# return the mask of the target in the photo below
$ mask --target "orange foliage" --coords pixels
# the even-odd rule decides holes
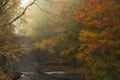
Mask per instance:
[[[55,37],[54,38],[48,39],[49,40],[45,39],[40,42],[35,42],[33,45],[37,48],[41,50],[47,50],[51,53],[55,53],[55,52],[54,48],[58,40],[57,39],[59,38]]]
[[[108,47],[106,48],[110,51],[109,52],[117,51],[115,52],[119,51],[119,49],[120,45],[119,47],[120,42],[119,37],[120,39],[120,10],[119,12],[120,8],[119,1],[113,0],[89,0],[88,4],[87,1],[88,0],[84,0],[87,2],[85,4],[81,6],[76,10],[76,14],[75,19],[79,22],[84,25],[84,28],[80,30],[80,35],[79,39],[81,43],[81,46],[80,51],[85,54],[92,53],[98,49],[100,49],[104,47]],[[80,57],[82,54],[77,53],[79,54],[76,56]],[[83,45],[87,45],[85,46],[83,48]]]
[[[73,46],[69,48],[65,51],[65,54],[69,55],[69,54],[75,50],[75,47]]]
[[[81,59],[85,57],[85,54],[81,53],[79,53],[74,56],[78,59]]]

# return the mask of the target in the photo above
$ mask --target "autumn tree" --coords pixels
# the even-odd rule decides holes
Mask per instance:
[[[85,3],[79,7],[76,12],[76,20],[85,26],[79,31],[80,37],[79,35],[80,44],[79,53],[75,55],[82,64],[79,71],[85,75],[86,79],[87,80],[119,80],[120,76],[119,74],[120,72],[120,62],[119,64],[120,58],[119,60],[120,52],[120,31],[119,33],[120,27],[120,1],[118,0],[85,0]]]
[[[59,27],[56,27],[52,28],[50,33],[54,33],[51,36],[44,39],[39,42],[34,43],[34,46],[41,50],[47,50],[50,52],[54,53],[58,53],[63,56],[67,59],[70,59],[71,63],[74,59],[78,59],[74,61],[79,64],[80,67],[78,71],[79,72],[83,74],[85,76],[86,80],[118,80],[120,76],[119,77],[120,69],[119,61],[120,51],[120,31],[119,33],[120,27],[120,11],[119,13],[120,5],[119,7],[120,1],[118,0],[92,0],[79,0],[77,3],[80,5],[77,5],[78,9],[71,7],[69,7],[70,9],[63,11],[64,12],[66,11],[66,16],[65,13],[60,16],[63,17],[65,24]],[[73,12],[68,12],[71,11]]]
[[[16,2],[15,0],[11,1],[7,0],[2,0],[0,6],[1,4],[0,11],[0,56],[2,57],[0,57],[2,60],[3,56],[8,57],[5,59],[8,59],[8,62],[5,62],[11,64],[11,59],[9,58],[13,58],[16,59],[16,58],[13,53],[16,53],[17,47],[17,46],[13,40],[14,35],[13,35],[12,31],[14,30],[14,25],[10,24],[12,25],[7,25],[11,20],[12,16],[11,15],[17,12],[15,10],[16,5],[17,7],[19,3],[18,0]],[[5,61],[4,59],[3,63]],[[1,69],[3,70],[2,67]]]
[[[29,7],[35,2],[35,0],[29,4],[24,8],[20,7],[20,5],[21,1],[19,0],[0,0],[0,60],[4,57],[6,57],[6,61],[7,61],[6,67],[4,66],[5,67],[1,67],[1,64],[0,66],[2,70],[4,70],[3,68],[5,68],[11,66],[11,59],[18,60],[18,58],[16,56],[20,53],[20,49],[19,44],[17,44],[16,40],[16,36],[14,34],[15,24],[12,24],[23,15],[24,15],[26,11],[28,8]],[[19,8],[19,12],[18,10]]]
[[[73,55],[78,52],[79,44],[79,38],[78,40],[79,34],[79,29],[83,26],[81,25],[77,22],[76,21],[73,16],[76,9],[80,4],[79,0],[77,0],[73,2],[73,0],[69,0],[71,1],[64,1],[66,2],[62,3],[63,7],[61,9],[63,10],[61,10],[59,15],[52,14],[50,15],[51,17],[44,21],[43,19],[42,21],[38,30],[39,30],[39,34],[38,34],[41,39],[37,40],[33,45],[38,49],[42,50],[46,50],[50,53],[54,53],[58,54],[65,59],[66,59],[66,62],[73,63],[71,64],[76,63],[76,57]],[[55,4],[61,5],[62,4],[59,2]],[[48,19],[52,21],[47,22]],[[50,13],[45,12],[48,14],[47,17]],[[53,7],[55,7],[54,5],[53,3]],[[56,10],[57,12],[57,9]]]

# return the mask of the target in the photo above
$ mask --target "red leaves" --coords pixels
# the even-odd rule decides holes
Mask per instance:
[[[89,0],[91,4],[91,5],[95,5],[99,4],[102,0]]]
[[[113,52],[112,51],[115,47],[118,48],[117,44],[114,40],[118,41],[119,44],[120,32],[119,33],[120,29],[119,27],[120,23],[120,16],[119,9],[120,11],[120,6],[116,0],[89,0],[88,4],[86,1],[86,4],[83,8],[83,6],[76,11],[76,20],[85,26],[84,27],[84,28],[80,30],[80,35],[79,39],[81,43],[81,48],[84,43],[86,46],[82,51],[82,53],[86,54],[91,53],[92,53],[98,49],[102,49],[102,47],[107,47],[109,51],[109,52]],[[110,46],[113,48],[112,50],[110,47]]]

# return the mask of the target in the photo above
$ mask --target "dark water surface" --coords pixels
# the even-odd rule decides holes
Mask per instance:
[[[51,55],[40,52],[37,52],[37,53],[33,51],[31,54],[24,56],[20,57],[20,61],[16,62],[14,62],[14,64],[15,70],[21,72],[22,74],[20,78],[17,80],[84,80],[80,78],[82,77],[81,76],[72,72],[73,71],[69,69],[69,70],[66,69],[70,67],[69,66],[56,64],[57,60],[57,58],[56,57],[56,61],[52,58],[55,58],[56,56]],[[52,64],[55,63],[54,65]]]

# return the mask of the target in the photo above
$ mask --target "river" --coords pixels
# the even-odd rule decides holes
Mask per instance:
[[[62,65],[58,63],[59,57],[58,59],[56,55],[52,55],[45,52],[39,51],[37,51],[33,50],[30,54],[21,56],[20,59],[20,61],[13,62],[14,70],[18,72],[21,72],[22,74],[20,78],[17,80],[83,80],[80,75],[73,73],[74,71],[75,70],[68,65]]]

